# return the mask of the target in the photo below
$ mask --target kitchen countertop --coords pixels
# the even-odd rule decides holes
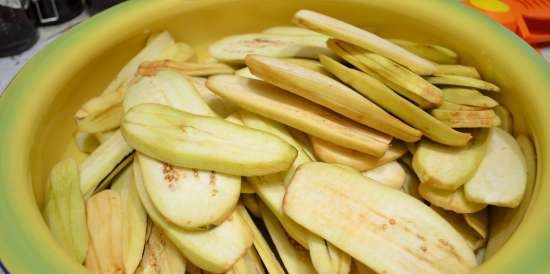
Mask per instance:
[[[27,62],[38,52],[44,47],[64,32],[89,17],[88,13],[84,12],[76,17],[62,24],[58,25],[39,27],[39,38],[36,44],[35,44],[29,49],[21,54],[13,56],[0,58],[0,93],[1,95],[11,80],[24,65]]]

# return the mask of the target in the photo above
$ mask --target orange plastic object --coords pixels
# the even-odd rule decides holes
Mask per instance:
[[[550,42],[550,0],[465,0],[464,3],[482,12],[516,33],[526,41],[531,44],[546,42]]]

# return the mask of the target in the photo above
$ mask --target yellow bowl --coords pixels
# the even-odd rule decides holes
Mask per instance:
[[[443,44],[458,51],[464,63],[476,66],[485,78],[500,85],[502,89],[502,100],[514,113],[516,132],[529,132],[535,142],[538,159],[538,172],[534,191],[526,217],[515,233],[498,253],[477,269],[475,273],[550,273],[550,211],[546,208],[550,197],[550,161],[544,158],[550,157],[550,127],[546,126],[546,119],[550,114],[550,66],[527,45],[511,33],[483,16],[454,1],[428,0],[419,1],[385,0],[362,1],[358,0],[323,1],[303,0],[266,1],[244,0],[213,0],[205,1],[164,0],[160,1],[137,0],[127,2],[95,17],[72,29],[41,52],[22,70],[8,88],[0,103],[0,258],[12,273],[86,273],[83,268],[70,260],[52,238],[40,214],[49,170],[56,161],[69,155],[81,157],[72,144],[72,133],[75,128],[71,116],[84,101],[102,90],[126,61],[142,47],[147,36],[152,32],[168,29],[179,41],[188,42],[200,50],[203,59],[207,45],[225,35],[258,31],[273,25],[290,24],[291,15],[298,9],[308,8],[341,18],[360,26],[367,26],[384,35]]]

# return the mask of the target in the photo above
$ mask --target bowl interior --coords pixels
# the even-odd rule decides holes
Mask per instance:
[[[72,116],[83,102],[101,92],[126,62],[141,49],[150,33],[167,30],[179,41],[187,42],[197,50],[199,60],[208,60],[207,45],[226,35],[254,32],[276,25],[291,25],[290,19],[297,9],[310,8],[367,28],[383,36],[437,43],[451,48],[459,52],[462,63],[477,66],[484,78],[499,84],[503,90],[498,99],[513,112],[515,133],[529,133],[536,142],[540,160],[549,138],[540,119],[543,114],[541,101],[548,100],[548,95],[537,94],[536,85],[545,84],[546,92],[550,86],[543,76],[548,76],[548,68],[544,69],[535,53],[504,30],[485,20],[479,15],[473,15],[457,4],[444,1],[423,1],[419,3],[406,3],[409,1],[309,1],[305,0],[285,1],[171,1],[134,1],[124,4],[81,25],[52,45],[33,61],[11,86],[3,101],[20,102],[13,105],[26,103],[31,110],[20,118],[22,131],[29,132],[21,137],[20,143],[25,152],[21,161],[28,171],[26,177],[22,178],[20,194],[36,201],[35,207],[25,209],[36,211],[30,215],[23,215],[26,224],[32,225],[33,236],[29,236],[38,246],[55,245],[36,210],[42,208],[49,170],[58,160],[68,157],[75,157],[80,160],[86,157],[75,148],[72,137],[76,128]],[[76,266],[62,266],[71,265],[56,245],[51,247],[53,251],[36,264],[48,261],[46,269],[66,274],[68,269],[76,273],[82,270]],[[17,273],[46,273],[42,272],[29,272],[40,269],[21,265],[14,256],[6,255],[7,266]],[[509,255],[505,255],[492,266],[482,267],[479,273],[495,273]],[[14,251],[19,255],[33,246],[28,245]],[[31,95],[25,97],[14,93],[23,92],[30,94],[29,89],[34,89]],[[44,251],[27,253],[32,257]],[[5,203],[15,203],[15,199],[8,199]],[[446,13],[450,19],[441,20]],[[8,252],[0,250],[1,257]]]

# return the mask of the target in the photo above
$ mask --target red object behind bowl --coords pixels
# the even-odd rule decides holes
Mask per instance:
[[[530,44],[534,44],[546,42],[550,42],[550,0],[502,0],[501,2],[509,8],[505,11],[490,8],[491,5],[483,6],[477,4],[484,1],[479,1],[465,0],[465,4],[478,10],[497,21],[517,34]]]

